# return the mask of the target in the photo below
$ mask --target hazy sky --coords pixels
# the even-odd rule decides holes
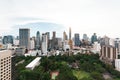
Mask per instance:
[[[111,37],[120,37],[120,0],[0,0],[0,33],[1,35],[12,32],[13,29],[15,25],[24,25],[28,23],[35,22],[48,22],[64,25],[66,32],[70,26],[71,27],[73,33],[80,33],[82,37],[83,32],[89,35],[93,34],[94,32],[101,36],[107,35]]]

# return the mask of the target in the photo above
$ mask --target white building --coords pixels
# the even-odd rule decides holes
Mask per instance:
[[[70,46],[68,42],[68,40],[65,40],[63,43],[63,47],[64,51],[68,50],[69,49],[70,51]]]
[[[115,40],[111,38],[109,40],[109,45],[114,46],[115,46]]]
[[[43,55],[47,55],[47,51],[48,43],[48,39],[46,38],[48,38],[47,34],[42,34],[42,51]]]
[[[12,45],[13,44],[9,43],[5,46],[7,46],[7,49],[12,49]]]
[[[30,41],[30,49],[35,49],[35,42],[34,38],[31,38]]]
[[[0,80],[12,80],[11,77],[11,54],[12,54],[10,50],[4,50],[0,51]]]
[[[26,56],[38,56],[36,55],[41,56],[41,50],[29,50],[28,54],[23,54]]]
[[[119,71],[120,71],[120,59],[115,59],[115,69]]]
[[[32,70],[41,63],[40,62],[41,57],[38,57],[36,58],[30,63],[26,66],[26,68]]]
[[[100,43],[96,42],[94,42],[93,46],[93,50],[96,52],[100,53],[101,48]]]
[[[14,45],[17,46],[19,45],[19,40],[18,39],[14,39],[13,42]]]

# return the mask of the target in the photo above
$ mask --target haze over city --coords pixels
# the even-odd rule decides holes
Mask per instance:
[[[75,33],[80,33],[81,36],[85,33],[89,35],[91,38],[91,36],[94,32],[98,34],[96,35],[102,36],[106,35],[114,38],[119,37],[120,37],[119,29],[120,23],[119,24],[120,20],[120,1],[118,0],[74,0],[0,0],[0,27],[0,34],[3,35],[9,34],[14,35],[18,35],[18,31],[20,27],[27,27],[32,29],[30,30],[35,32],[38,30],[41,32],[53,31],[57,31],[58,35],[61,35],[65,30],[67,33],[70,26],[72,29],[72,35]],[[35,35],[36,33],[31,32],[31,35]]]

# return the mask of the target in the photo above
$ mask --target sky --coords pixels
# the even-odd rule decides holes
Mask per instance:
[[[119,31],[120,23],[120,0],[0,0],[0,35],[5,35],[9,34],[14,35],[18,35],[19,31],[19,27],[28,27],[29,29],[30,24],[33,25],[38,25],[38,22],[40,26],[30,27],[31,29],[31,35],[34,35],[32,29],[35,28],[37,28],[33,30],[38,30],[41,32],[48,32],[50,27],[54,31],[55,29],[58,34],[58,35],[63,34],[63,31],[66,31],[68,34],[69,27],[73,28],[72,29],[72,35],[73,37],[74,33],[79,33],[81,37],[84,33],[88,34],[88,36],[90,36],[94,33],[97,33],[98,36],[102,36],[106,35],[113,38],[120,37],[120,29]],[[47,23],[50,23],[57,26],[56,27],[56,28],[50,25]],[[43,26],[41,23],[45,23],[47,24]]]

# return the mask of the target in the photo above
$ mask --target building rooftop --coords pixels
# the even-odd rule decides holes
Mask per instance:
[[[35,64],[38,63],[41,58],[42,57],[38,57],[34,59],[31,63],[26,66],[26,68],[33,68],[37,65]]]

